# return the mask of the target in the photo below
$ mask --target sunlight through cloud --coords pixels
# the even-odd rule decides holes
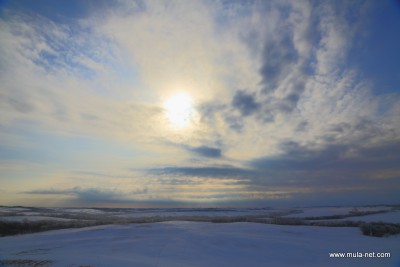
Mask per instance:
[[[179,129],[187,128],[192,125],[195,119],[195,111],[193,98],[188,94],[184,92],[180,92],[171,96],[164,104],[165,114],[172,127]]]

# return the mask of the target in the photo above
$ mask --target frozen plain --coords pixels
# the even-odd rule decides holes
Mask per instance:
[[[358,227],[330,227],[275,225],[242,222],[234,223],[224,223],[169,221],[170,222],[107,225],[75,229],[58,230],[25,235],[0,237],[0,261],[6,266],[140,266],[237,266],[372,266],[400,266],[400,235],[380,238],[362,235]],[[331,252],[391,252],[391,258],[329,258]],[[25,265],[16,265],[25,262]]]

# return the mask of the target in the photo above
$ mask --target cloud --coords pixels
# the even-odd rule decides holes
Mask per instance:
[[[122,192],[118,190],[114,189],[114,190],[95,188],[86,188],[74,187],[69,189],[60,189],[34,190],[21,192],[22,194],[43,195],[52,195],[71,196],[73,197],[72,201],[82,204],[110,203],[135,203],[136,199],[132,198],[138,195],[147,194],[148,191],[147,188],[137,190],[129,192]]]
[[[349,145],[333,145],[320,149],[313,150],[309,148],[300,145],[295,142],[286,142],[281,144],[283,152],[280,156],[262,158],[251,161],[251,165],[257,169],[262,170],[274,170],[291,171],[295,170],[304,171],[316,171],[323,170],[327,172],[344,171],[349,171],[349,175],[355,175],[354,171],[359,171],[361,172],[371,170],[390,169],[397,168],[397,163],[400,159],[400,145],[396,143],[381,144],[374,147],[363,147],[357,144]]]
[[[188,152],[192,155],[196,157],[205,158],[215,159],[219,159],[223,158],[222,151],[222,149],[215,146],[202,145],[200,146],[193,146],[183,143],[165,142],[163,143],[169,147],[172,147],[182,149]]]
[[[245,169],[233,167],[182,167],[176,166],[178,167],[170,167],[156,168],[148,169],[149,174],[164,175],[179,175],[193,177],[212,177],[219,178],[217,177],[226,178],[236,178],[240,177],[244,178],[248,174],[252,172]]]
[[[65,184],[86,186],[60,190],[36,191],[37,195],[62,195],[84,201],[133,201],[128,191],[104,190],[118,180],[124,188],[131,188],[129,169],[148,169],[142,178],[135,177],[143,187],[150,186],[153,194],[141,194],[140,200],[156,201],[163,199],[182,201],[197,199],[223,199],[300,198],[306,194],[323,197],[323,192],[342,192],[373,192],[374,187],[386,190],[396,187],[400,126],[399,92],[386,93],[349,60],[351,49],[363,47],[359,37],[370,29],[364,24],[375,7],[369,2],[357,2],[261,1],[182,1],[163,2],[157,1],[118,1],[81,15],[83,19],[71,20],[7,9],[0,17],[0,113],[1,149],[6,152],[11,143],[19,155],[29,155],[28,146],[35,146],[34,155],[52,155],[59,146],[49,147],[49,136],[62,136],[58,142],[70,141],[71,147],[58,153],[79,155],[85,158],[79,166],[85,172],[70,172],[70,162],[62,162],[59,177],[79,176],[80,181],[65,179]],[[185,91],[192,96],[200,119],[187,128],[179,131],[170,128],[164,113],[163,102],[177,91]],[[54,166],[47,161],[47,168],[41,166],[29,186],[42,177],[52,177]],[[88,139],[97,140],[96,149],[85,149]],[[19,166],[10,168],[10,177],[18,172]],[[71,142],[71,137],[81,137],[80,142]],[[13,153],[2,153],[6,159]],[[211,191],[218,186],[218,192]]]
[[[244,116],[248,116],[252,114],[258,110],[260,105],[255,100],[255,96],[244,91],[240,90],[238,91],[237,91],[233,97],[232,102],[232,106],[240,111],[241,115]]]
[[[336,145],[314,150],[309,147],[304,147],[294,142],[282,143],[282,153],[278,156],[255,159],[248,163],[258,175],[253,175],[249,184],[249,188],[263,188],[267,191],[277,189],[288,191],[288,200],[295,200],[299,203],[312,203],[319,199],[324,203],[371,203],[382,202],[397,203],[400,199],[394,192],[399,189],[398,180],[400,176],[398,165],[400,148],[397,143],[380,144],[373,147],[362,147],[362,145]],[[386,199],[381,192],[388,192]],[[368,198],[364,198],[367,193]]]
[[[270,4],[260,9],[264,16],[258,21],[257,10],[253,16],[256,21],[268,26],[257,31],[263,43],[263,48],[259,58],[260,62],[259,72],[261,80],[258,86],[252,87],[245,91],[233,89],[231,106],[218,105],[223,108],[213,110],[213,118],[221,116],[226,126],[237,132],[223,135],[228,153],[238,146],[235,142],[246,143],[250,146],[256,140],[260,148],[259,157],[262,153],[273,154],[279,150],[279,144],[286,139],[305,144],[318,139],[322,148],[326,145],[362,141],[372,143],[376,135],[356,130],[354,126],[365,120],[372,122],[369,127],[376,132],[379,127],[380,135],[388,140],[394,137],[389,133],[395,130],[395,117],[389,114],[386,118],[391,121],[380,127],[383,117],[377,114],[381,112],[383,103],[388,103],[389,110],[394,111],[395,105],[389,104],[384,97],[373,95],[371,84],[363,80],[359,72],[346,62],[346,53],[353,44],[353,35],[363,27],[362,23],[347,20],[345,8],[335,11],[338,7],[326,2],[309,5],[307,1],[294,3]],[[360,17],[365,16],[365,6],[361,2],[359,6],[351,4],[352,10],[358,10]],[[351,125],[341,132],[333,131],[337,125]],[[265,136],[264,142],[256,136]],[[344,25],[351,29],[345,32]],[[235,115],[234,110],[240,111]]]
[[[154,133],[158,131],[156,125],[164,125],[161,108],[155,105],[127,100],[126,93],[132,90],[133,84],[127,84],[130,73],[122,59],[121,52],[117,44],[104,34],[96,30],[86,21],[55,21],[37,14],[5,12],[0,21],[2,26],[0,31],[1,41],[2,70],[0,79],[3,86],[0,93],[2,117],[0,123],[9,129],[15,128],[23,121],[20,126],[31,131],[40,125],[41,129],[46,132],[64,134],[100,136],[117,139],[131,139],[134,133],[137,140],[151,139]],[[133,120],[135,124],[129,123]]]
[[[196,167],[180,166],[148,169],[149,174],[162,177],[173,177],[175,185],[190,184],[195,185],[212,179],[232,179],[235,184],[240,185],[240,191],[243,199],[279,199],[304,201],[304,203],[320,198],[325,194],[331,199],[339,199],[343,196],[342,200],[350,198],[352,191],[356,196],[353,201],[361,201],[363,192],[367,192],[374,201],[383,197],[378,193],[382,191],[391,192],[397,188],[400,175],[398,164],[400,157],[400,146],[396,143],[384,143],[365,147],[361,144],[341,145],[333,145],[322,148],[313,148],[301,145],[292,141],[287,141],[280,144],[281,153],[277,155],[253,159],[247,163],[246,168],[228,166],[224,167],[210,167],[202,166]],[[391,193],[390,202],[398,201],[399,197]],[[190,177],[198,179],[196,183],[187,183],[192,181]],[[227,200],[234,196],[227,196]]]
[[[277,40],[271,40],[266,42],[264,49],[263,64],[260,70],[262,77],[262,81],[265,86],[265,91],[272,92],[276,90],[282,78],[282,75],[286,74],[288,70],[291,66],[297,62],[298,58],[297,52],[294,46],[293,41],[293,37],[289,31],[284,29],[281,34],[276,35]]]
[[[214,158],[219,158],[222,156],[221,149],[211,147],[203,146],[199,146],[201,147],[188,148],[189,151],[192,152],[197,155],[205,157]]]

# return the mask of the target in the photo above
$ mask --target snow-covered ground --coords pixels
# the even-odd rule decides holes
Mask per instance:
[[[162,223],[115,225],[52,231],[27,235],[4,237],[0,238],[0,260],[5,263],[15,260],[25,260],[51,262],[53,264],[41,266],[135,266],[139,267],[160,266],[168,267],[191,266],[217,267],[248,266],[260,267],[271,266],[371,266],[400,266],[400,236],[381,238],[362,236],[358,228],[337,228],[306,226],[285,226],[249,223],[232,223],[222,224],[194,222],[164,222]],[[331,252],[391,252],[391,258],[329,258]]]
[[[242,209],[222,210],[194,209],[195,210],[187,209],[175,209],[177,210],[159,209],[161,210],[141,211],[141,210],[126,212],[116,215],[116,217],[123,218],[127,218],[162,217],[222,217],[228,217],[251,216],[268,216],[272,212],[276,212],[276,211],[257,209],[253,210],[249,209]]]
[[[251,223],[222,223],[171,221],[171,222],[113,225],[61,230],[17,236],[0,237],[0,266],[175,266],[316,266],[400,266],[400,235],[381,238],[361,235],[360,228],[274,225]],[[176,220],[185,220],[185,218],[202,218],[206,219],[226,217],[269,218],[275,215],[300,218],[349,214],[355,207],[311,207],[297,208],[298,213],[291,213],[292,209],[274,210],[270,209],[140,209],[50,208],[0,207],[0,221],[18,222],[23,221],[55,220],[59,221],[76,220],[102,220],[106,218],[114,222],[124,222],[128,219],[149,218],[165,218]],[[383,213],[337,219],[328,221],[352,220],[356,221],[400,223],[400,210]],[[335,252],[391,252],[391,258],[330,258],[328,254]],[[356,207],[359,212],[388,210],[393,207]]]

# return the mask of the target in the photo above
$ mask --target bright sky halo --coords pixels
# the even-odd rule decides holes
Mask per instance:
[[[164,104],[165,114],[171,126],[177,129],[182,129],[187,128],[192,125],[194,121],[195,113],[194,100],[190,95],[185,92],[181,92],[174,94],[169,98],[167,100]]]

